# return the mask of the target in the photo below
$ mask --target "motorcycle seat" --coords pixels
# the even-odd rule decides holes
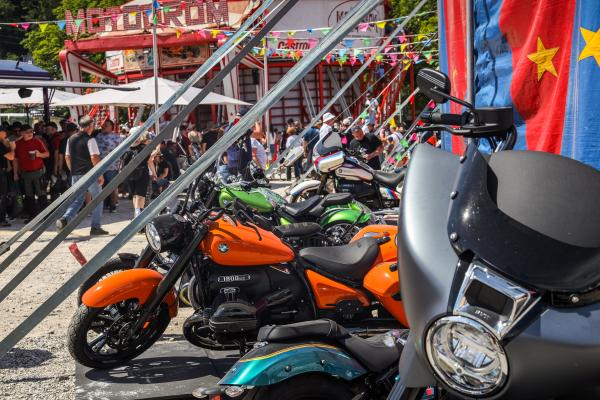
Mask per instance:
[[[374,179],[378,182],[394,190],[400,183],[404,181],[406,170],[406,168],[402,168],[399,172],[392,172],[374,171]]]
[[[323,207],[328,207],[334,205],[341,205],[350,203],[353,199],[353,195],[350,193],[332,193],[326,195],[322,200],[320,204]]]
[[[321,202],[321,197],[317,195],[309,198],[305,200],[298,202],[286,204],[282,207],[284,211],[293,217],[299,217],[307,213]]]
[[[318,218],[322,215],[326,207],[337,205],[342,205],[350,203],[353,199],[353,195],[350,193],[331,193],[333,194],[328,194],[322,199],[320,203],[310,210],[309,211],[309,215],[313,217]]]
[[[300,339],[328,341],[333,341],[356,358],[370,371],[379,372],[398,361],[401,351],[397,346],[390,347],[383,343],[383,335],[378,335],[365,339],[351,334],[343,327],[332,320],[326,319],[321,319],[292,324],[275,326],[271,325],[260,328],[257,339],[261,342],[285,342]]]
[[[370,237],[366,237],[358,240],[347,245],[332,247],[311,247],[300,250],[299,254],[302,259],[316,266],[316,267],[333,275],[357,281],[362,281],[366,273],[371,269],[372,265],[379,253],[379,246],[376,238]]]
[[[279,237],[283,238],[302,237],[312,236],[317,234],[321,231],[321,227],[319,224],[310,222],[303,222],[301,223],[296,223],[285,225],[277,226],[273,228],[273,233]]]

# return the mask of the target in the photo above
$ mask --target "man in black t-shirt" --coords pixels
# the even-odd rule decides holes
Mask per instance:
[[[365,157],[367,164],[376,170],[380,170],[381,165],[379,157],[383,152],[383,144],[377,136],[371,133],[365,134],[360,126],[356,125],[352,128],[353,139],[349,146],[350,150],[357,152],[361,152],[365,153]]]

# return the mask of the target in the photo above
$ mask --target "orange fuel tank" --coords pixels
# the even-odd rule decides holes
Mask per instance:
[[[257,227],[260,237],[254,229],[235,223],[229,216],[224,216],[215,222],[200,245],[200,250],[218,264],[226,266],[255,266],[291,262],[294,258],[294,252],[277,237],[272,233]]]
[[[376,297],[386,310],[404,326],[408,328],[408,324],[402,302],[393,298],[399,291],[399,278],[397,270],[393,271],[389,268],[396,262],[384,262],[377,265],[368,272],[363,281],[363,286]]]
[[[397,260],[397,245],[396,241],[397,239],[398,227],[394,225],[368,225],[360,230],[352,239],[351,242],[355,241],[363,237],[376,237],[388,236],[391,240],[379,246],[379,255],[374,264],[385,262],[389,262]]]
[[[343,300],[359,300],[364,307],[369,306],[370,302],[364,293],[356,289],[347,286],[323,276],[311,270],[307,270],[306,273],[314,294],[317,306],[320,309],[331,309],[335,308],[335,304]]]

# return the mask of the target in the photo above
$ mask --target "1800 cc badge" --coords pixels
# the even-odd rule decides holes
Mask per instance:
[[[218,276],[217,280],[220,284],[221,283],[242,282],[251,280],[251,276],[249,275],[232,275],[228,276]]]

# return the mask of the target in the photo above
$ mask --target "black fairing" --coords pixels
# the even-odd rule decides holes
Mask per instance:
[[[455,190],[458,194],[452,203],[448,220],[448,236],[456,234],[459,238],[452,244],[459,254],[469,250],[485,260],[496,269],[524,285],[550,291],[577,292],[596,286],[600,281],[600,208],[597,203],[600,198],[600,172],[573,160],[551,154],[538,152],[508,151],[493,154],[488,163],[473,145],[468,147],[466,161],[461,165]]]
[[[409,387],[422,387],[435,384],[435,380],[429,370],[422,341],[427,324],[440,315],[446,313],[453,279],[458,261],[457,256],[450,244],[446,230],[451,191],[456,178],[459,162],[458,157],[450,153],[425,145],[418,145],[413,153],[405,180],[400,215],[398,240],[400,285],[403,301],[410,328],[410,337],[400,360],[400,375]],[[433,167],[437,173],[431,174]]]

